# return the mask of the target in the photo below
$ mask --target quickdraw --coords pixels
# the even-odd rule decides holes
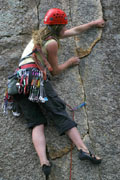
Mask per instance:
[[[7,92],[7,89],[4,95],[3,108],[3,113],[6,114],[7,114],[9,109],[10,111],[13,107],[13,101],[12,96],[9,96]]]
[[[45,93],[44,84],[43,73],[37,69],[32,69],[32,80],[30,85],[29,96],[28,98],[29,100],[35,102],[33,101],[45,103],[47,100],[48,102],[48,100]]]
[[[17,75],[18,81],[16,84],[16,85],[18,88],[18,93],[21,94],[21,93],[25,94],[25,95],[29,93],[29,71],[28,71],[25,69],[21,69],[17,71]]]

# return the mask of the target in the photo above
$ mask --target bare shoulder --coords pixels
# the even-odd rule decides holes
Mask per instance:
[[[57,41],[53,39],[54,40],[49,41],[49,44],[48,42],[46,48],[48,52],[54,52],[58,50],[58,45]]]

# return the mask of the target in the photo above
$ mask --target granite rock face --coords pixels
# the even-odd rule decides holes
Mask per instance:
[[[61,41],[61,51],[59,57],[59,62],[61,63],[73,56],[79,56],[81,59],[79,67],[70,68],[65,72],[58,76],[52,79],[53,86],[55,87],[60,97],[73,107],[86,101],[87,105],[75,112],[75,120],[78,125],[78,129],[84,141],[90,150],[104,158],[100,166],[94,166],[87,162],[81,162],[78,158],[78,153],[74,146],[72,156],[73,160],[72,165],[72,180],[118,180],[120,176],[120,165],[119,158],[120,152],[119,131],[120,117],[119,108],[120,95],[119,90],[120,52],[120,24],[119,26],[120,18],[120,4],[119,0],[114,1],[112,0],[90,0],[74,0],[58,1],[48,0],[23,0],[25,1],[18,0],[14,1],[10,0],[0,0],[0,25],[1,29],[0,34],[0,91],[1,107],[6,85],[6,80],[9,75],[13,73],[18,64],[22,51],[31,38],[32,30],[43,26],[43,18],[47,10],[54,7],[63,9],[67,13],[69,20],[68,28],[77,25],[89,22],[96,19],[103,17],[107,20],[105,28],[103,30],[94,28],[74,38],[70,38]],[[26,122],[23,117],[15,119],[9,111],[7,116],[4,116],[1,108],[0,113],[1,118],[0,125],[0,180],[32,180],[45,179],[40,166],[39,160],[33,146],[31,139],[31,130],[27,130]],[[59,135],[51,121],[45,131],[47,143],[47,151],[53,165],[51,176],[48,178],[51,180],[68,180],[70,173],[70,155],[71,143],[67,137],[68,136],[59,136]],[[68,113],[72,116],[72,114],[67,106]]]

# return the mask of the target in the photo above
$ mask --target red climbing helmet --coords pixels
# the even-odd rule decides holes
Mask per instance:
[[[60,9],[56,8],[51,8],[53,9],[48,10],[44,18],[44,24],[52,25],[63,24],[67,24],[68,22],[66,13]]]

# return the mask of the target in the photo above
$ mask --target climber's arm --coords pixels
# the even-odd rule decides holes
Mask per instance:
[[[94,21],[89,22],[89,23],[74,27],[65,31],[64,32],[60,38],[64,38],[74,36],[79,34],[93,27],[101,27],[99,28],[104,27],[105,21],[103,19],[99,19]]]
[[[60,64],[58,62],[58,54],[57,56],[58,49],[58,45],[56,41],[54,41],[50,43],[47,45],[48,59],[48,61],[50,64],[53,70],[51,72],[52,75],[54,76],[59,74],[63,71],[67,69],[68,67],[78,65],[80,60],[79,57],[72,57],[65,61],[64,63]]]

